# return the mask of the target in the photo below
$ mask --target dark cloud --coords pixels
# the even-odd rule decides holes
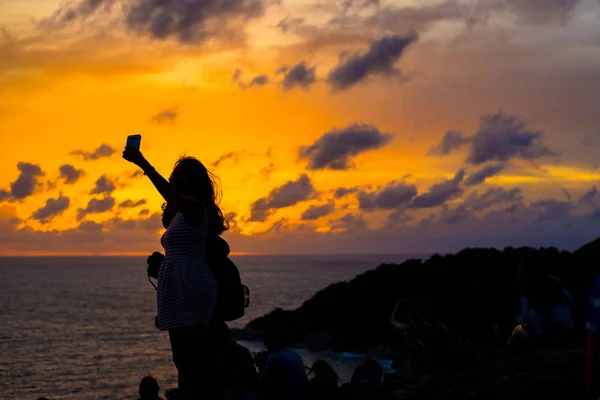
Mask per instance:
[[[138,215],[144,217],[142,216],[146,216],[150,214],[150,210],[146,209],[142,209],[138,214]]]
[[[464,136],[461,132],[450,130],[445,133],[445,134],[442,140],[441,144],[434,146],[430,149],[428,154],[433,155],[446,155],[457,149],[467,143],[469,143],[470,139]]]
[[[429,152],[433,154],[445,155],[465,144],[471,148],[466,162],[477,165],[490,161],[496,161],[505,162],[515,158],[527,160],[534,160],[544,156],[555,155],[542,141],[543,132],[529,129],[526,122],[520,116],[505,114],[500,112],[481,117],[479,129],[470,137],[465,137],[460,133],[453,131],[448,131],[445,135],[441,145],[434,147]]]
[[[83,170],[75,168],[73,165],[65,164],[59,167],[60,177],[59,179],[64,180],[64,184],[72,184],[76,183],[79,179],[85,175],[85,173]]]
[[[319,205],[315,205],[311,206],[301,214],[301,219],[305,221],[312,220],[316,220],[322,217],[330,214],[335,211],[335,202],[330,202],[325,204]]]
[[[312,84],[316,82],[316,66],[309,67],[305,61],[302,61],[297,64],[285,72],[283,79],[283,87],[286,92],[296,87],[301,87],[307,90]]]
[[[284,33],[286,33],[292,29],[301,25],[304,23],[304,18],[299,17],[297,18],[291,18],[287,17],[283,19],[274,27],[280,28],[279,29]]]
[[[8,190],[4,189],[0,189],[0,202],[10,200],[12,196],[10,192]]]
[[[42,21],[41,27],[54,27],[59,28],[64,27],[77,20],[83,20],[101,11],[103,12],[107,12],[111,10],[115,2],[110,0],[83,0],[78,3],[68,6],[62,7],[55,11],[51,17]]]
[[[175,38],[184,43],[203,43],[209,39],[221,37],[225,33],[232,33],[232,29],[241,28],[239,24],[233,24],[234,21],[244,21],[261,16],[265,10],[262,0],[164,0],[160,1],[152,0],[135,0],[126,11],[126,22],[127,26],[140,34],[149,36],[156,39],[162,39]]]
[[[501,188],[492,188],[480,194],[476,191],[472,192],[469,196],[453,209],[446,209],[442,216],[445,221],[450,224],[457,224],[478,213],[497,207],[513,207],[518,204],[522,204],[523,196],[520,188],[515,188],[508,190]]]
[[[136,170],[129,175],[131,179],[139,178],[144,176],[144,174],[142,170]]]
[[[233,73],[231,79],[232,82],[236,82],[237,83],[241,77],[243,73],[243,72],[240,68],[236,68]]]
[[[593,206],[595,206],[597,202],[598,196],[598,191],[596,185],[593,186],[593,187],[589,189],[586,193],[581,196],[578,201],[578,204],[587,204]]]
[[[264,86],[268,84],[270,80],[269,76],[265,74],[261,74],[254,77],[249,83],[245,84],[241,82],[239,82],[239,84],[240,88],[244,89],[248,89],[256,86],[260,87]]]
[[[334,197],[337,199],[343,198],[347,195],[355,193],[360,192],[360,188],[350,188],[340,187],[334,190]]]
[[[70,199],[67,197],[62,195],[55,199],[51,198],[47,199],[45,205],[37,210],[33,213],[32,218],[41,222],[46,223],[55,216],[60,215],[66,210],[67,210],[70,204]]]
[[[399,60],[406,48],[417,40],[417,33],[411,33],[406,35],[385,36],[373,41],[366,53],[356,53],[342,59],[338,65],[329,73],[328,82],[335,91],[339,91],[344,90],[364,80],[372,75],[397,76],[401,75],[400,70],[395,67],[396,62]]]
[[[456,173],[455,177],[450,180],[440,183],[434,185],[429,188],[429,191],[414,198],[411,204],[412,207],[417,208],[429,208],[439,206],[450,200],[460,196],[465,191],[459,186],[463,180],[466,172],[462,169]]]
[[[103,197],[105,198],[98,199],[94,198],[89,201],[85,209],[79,209],[77,219],[79,220],[83,219],[86,215],[94,213],[100,213],[110,211],[112,210],[115,204],[115,199],[111,197]]]
[[[110,194],[116,190],[116,180],[111,180],[108,176],[104,175],[96,180],[95,186],[90,193],[91,195],[98,194]]]
[[[147,200],[143,199],[141,199],[137,201],[134,201],[129,199],[120,203],[119,206],[121,208],[132,208],[139,207],[139,206],[147,204]]]
[[[570,217],[571,214],[572,204],[571,202],[563,202],[556,200],[543,200],[531,204],[531,207],[540,209],[543,212],[538,217],[538,221],[551,221],[559,219],[564,219]]]
[[[351,213],[348,213],[340,218],[334,220],[330,220],[330,226],[332,230],[355,231],[360,231],[368,229],[368,223],[361,217],[355,215]]]
[[[484,183],[486,179],[496,175],[505,169],[505,164],[493,164],[485,167],[471,174],[470,173],[465,181],[465,186],[472,186]]]
[[[251,209],[251,215],[250,220],[255,221],[264,221],[268,216],[272,210],[282,208],[288,207],[309,199],[315,194],[315,190],[311,181],[307,174],[303,174],[296,180],[287,182],[281,186],[273,189],[267,197],[259,199],[252,204]]]
[[[159,111],[158,113],[151,117],[151,121],[152,121],[158,124],[165,125],[171,125],[175,124],[178,116],[178,112],[176,107],[172,107]]]
[[[238,152],[232,151],[223,154],[216,160],[213,162],[211,164],[213,168],[218,168],[224,161],[232,159],[236,165],[239,161],[239,158],[241,154]]]
[[[372,16],[367,18],[367,25],[384,31],[399,32],[405,32],[411,28],[419,32],[426,30],[434,23],[442,21],[467,21],[468,17],[474,12],[471,6],[457,2],[453,0],[448,0],[432,5],[407,6],[401,7],[393,5],[389,5],[382,7]]]
[[[44,186],[42,179],[45,175],[40,166],[38,165],[25,162],[19,162],[16,167],[20,172],[16,180],[10,184],[10,189],[0,189],[0,201],[7,201],[22,200],[34,194],[36,191]]]
[[[523,201],[522,190],[519,188],[515,188],[508,190],[501,188],[491,188],[480,194],[477,191],[472,193],[463,201],[459,207],[464,207],[473,211],[481,211],[486,210],[500,204],[501,205],[519,203]]]
[[[573,12],[582,0],[506,0],[506,4],[510,10],[514,12],[521,17],[524,22],[535,24],[546,24],[555,23],[566,24],[569,20]]]
[[[12,197],[17,200],[21,200],[32,195],[41,184],[41,177],[46,176],[39,165],[25,162],[18,162],[17,169],[21,172],[17,178],[10,186]]]
[[[351,158],[367,151],[381,148],[391,140],[392,135],[381,132],[373,125],[355,123],[343,129],[333,129],[322,136],[312,145],[299,148],[299,158],[309,160],[308,169],[313,170],[321,169],[346,170],[353,167]]]
[[[473,164],[480,164],[489,161],[507,161],[512,158],[516,157],[528,160],[533,160],[545,156],[554,154],[542,141],[543,132],[539,131],[534,131],[527,128],[527,123],[517,116],[500,113],[496,113],[482,117],[478,131],[471,138],[471,151],[467,159],[467,161]]]
[[[102,144],[96,149],[92,152],[89,152],[81,150],[74,150],[69,154],[72,155],[81,156],[85,161],[92,160],[97,160],[105,157],[109,157],[115,153],[115,149],[107,144]]]
[[[404,182],[392,182],[377,191],[371,192],[358,192],[359,209],[367,211],[374,211],[380,209],[396,209],[409,204],[411,200],[417,196],[417,190],[416,186],[408,184]]]

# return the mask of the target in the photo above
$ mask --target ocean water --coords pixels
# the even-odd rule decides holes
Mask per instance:
[[[161,392],[176,385],[176,370],[172,362],[168,334],[155,329],[153,323],[156,312],[155,290],[147,280],[145,257],[34,257],[30,258],[0,258],[0,399],[33,399],[44,396],[54,399],[135,399],[140,378],[150,374],[157,378],[161,387]],[[238,256],[232,257],[240,269],[243,282],[251,289],[251,304],[244,318],[234,322],[229,326],[241,328],[249,321],[278,307],[293,310],[319,290],[332,283],[348,280],[384,262],[401,262],[409,257],[400,255],[350,255],[346,256]],[[320,357],[329,360],[343,380],[348,380],[353,370],[364,359],[359,355],[316,353],[298,348],[307,366]],[[262,344],[241,342],[254,352],[262,350]]]

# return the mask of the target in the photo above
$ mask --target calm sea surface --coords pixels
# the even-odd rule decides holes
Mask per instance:
[[[150,373],[158,379],[162,395],[165,389],[176,386],[176,370],[171,360],[168,334],[155,329],[153,323],[156,312],[155,290],[147,280],[145,257],[42,257],[38,258],[0,258],[0,399],[34,399],[43,395],[53,399],[135,399],[140,378]],[[350,255],[346,256],[237,256],[232,258],[239,266],[243,282],[251,289],[251,305],[244,318],[229,325],[241,328],[249,321],[278,307],[293,310],[319,290],[332,283],[348,280],[384,262],[401,262],[409,257],[400,255]],[[307,366],[320,357],[330,361],[343,380],[349,379],[353,369],[363,361],[360,357],[327,353],[314,353],[299,349]],[[242,342],[253,351],[261,351],[262,344]]]

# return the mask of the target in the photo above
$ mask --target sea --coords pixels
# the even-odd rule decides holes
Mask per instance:
[[[135,399],[141,378],[150,374],[158,380],[163,396],[166,389],[177,386],[177,373],[172,361],[168,333],[159,331],[154,326],[156,311],[155,289],[147,279],[145,257],[4,257],[0,259],[0,389],[0,400],[35,399],[44,396],[54,400],[63,399],[81,400],[94,399]],[[238,266],[243,281],[251,290],[251,303],[242,319],[229,323],[230,327],[243,328],[248,322],[277,308],[294,309],[330,284],[348,280],[383,263],[399,263],[409,258],[424,256],[390,255],[323,255],[307,256],[241,255],[231,257]],[[354,369],[364,361],[364,355],[358,354],[323,352],[316,353],[303,349],[297,349],[308,367],[317,359],[325,359],[337,370],[342,382],[349,380]],[[242,342],[254,353],[264,349],[262,342]],[[384,369],[389,369],[389,360],[379,360]]]

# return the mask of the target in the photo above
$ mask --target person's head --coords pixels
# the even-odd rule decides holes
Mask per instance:
[[[228,223],[218,205],[220,194],[220,188],[217,181],[219,179],[209,171],[200,161],[195,158],[186,156],[180,158],[176,163],[172,172],[169,178],[170,183],[178,193],[189,196],[193,196],[199,200],[206,206],[208,214],[211,233],[220,234],[228,229]],[[166,209],[170,206],[166,205]]]
[[[318,360],[313,363],[312,367],[312,371],[317,379],[322,383],[329,386],[333,386],[337,387],[339,381],[339,377],[331,365],[324,360]]]
[[[145,376],[141,381],[139,387],[139,395],[141,399],[146,400],[154,400],[158,399],[159,395],[159,387],[158,383],[154,377],[150,376]]]
[[[352,383],[359,383],[367,381],[374,385],[380,385],[383,378],[383,369],[377,361],[369,359],[356,369],[351,379]]]

